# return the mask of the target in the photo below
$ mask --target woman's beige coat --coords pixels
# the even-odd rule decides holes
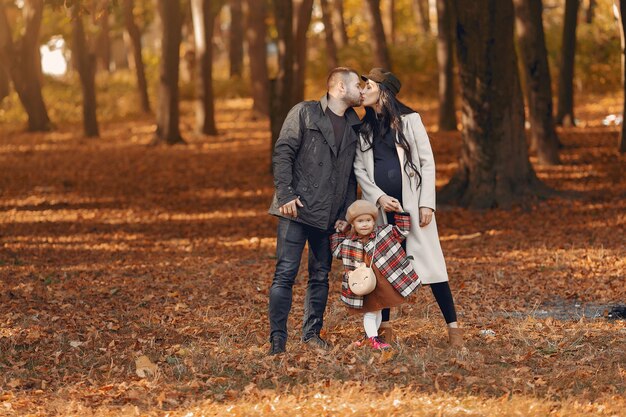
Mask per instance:
[[[403,131],[411,149],[412,160],[418,168],[422,179],[421,183],[416,189],[417,176],[412,173],[409,177],[404,170],[405,152],[400,146],[396,147],[402,168],[402,201],[404,210],[411,215],[411,223],[409,235],[406,239],[407,246],[406,251],[408,255],[413,257],[412,263],[423,284],[429,284],[448,281],[446,266],[439,239],[434,212],[431,223],[424,227],[419,227],[419,207],[427,207],[435,210],[435,163],[428,136],[419,114],[413,113],[402,116]],[[360,150],[368,148],[361,135],[354,164],[355,175],[362,190],[362,198],[376,204],[379,198],[386,194],[374,183],[374,164],[373,151],[371,147],[365,151]],[[386,222],[385,216],[379,215],[378,223]]]

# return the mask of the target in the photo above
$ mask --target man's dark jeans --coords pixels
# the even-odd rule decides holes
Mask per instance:
[[[329,238],[331,233],[326,231],[283,218],[279,218],[277,238],[277,260],[274,278],[270,289],[269,302],[270,337],[280,337],[287,338],[287,321],[292,303],[292,287],[297,276],[304,247],[307,240],[309,245],[309,252],[308,269],[309,277],[305,301],[302,335],[304,341],[319,333],[323,324],[323,316],[327,302],[329,285],[328,280],[332,260]]]

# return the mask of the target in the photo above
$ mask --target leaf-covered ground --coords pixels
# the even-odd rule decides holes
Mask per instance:
[[[626,158],[617,154],[617,127],[602,127],[600,120],[617,102],[590,98],[577,112],[583,127],[561,130],[563,166],[536,168],[541,179],[562,193],[549,200],[533,203],[532,210],[478,212],[444,206],[436,213],[461,322],[467,331],[466,348],[457,352],[446,347],[444,323],[428,287],[421,290],[413,303],[395,312],[395,356],[384,356],[350,346],[361,334],[360,318],[348,315],[339,301],[339,264],[334,266],[324,334],[335,346],[329,354],[306,349],[298,340],[306,275],[305,261],[296,285],[287,355],[268,358],[267,297],[273,271],[276,220],[266,214],[273,188],[269,167],[268,122],[250,120],[248,100],[218,102],[220,137],[199,137],[186,132],[187,146],[148,146],[154,129],[149,119],[105,124],[101,140],[81,139],[79,126],[67,125],[50,134],[24,134],[16,127],[3,127],[0,137],[0,415],[148,416],[250,416],[263,415],[489,416],[493,415],[622,416],[626,407],[626,324],[601,317],[559,321],[551,316],[550,309],[605,306],[626,302]],[[456,166],[460,134],[431,134],[438,165],[438,185],[444,185]],[[434,107],[422,107],[425,122],[435,123]]]

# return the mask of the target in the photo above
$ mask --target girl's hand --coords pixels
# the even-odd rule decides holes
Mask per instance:
[[[401,212],[402,208],[399,201],[398,200],[387,195],[382,195],[378,200],[378,205],[382,207],[385,211],[386,212]]]
[[[419,210],[419,223],[420,227],[424,227],[426,226],[432,221],[433,211],[431,208],[425,207],[420,207]]]

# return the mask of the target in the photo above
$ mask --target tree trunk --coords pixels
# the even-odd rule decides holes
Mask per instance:
[[[332,11],[328,1],[330,0],[320,0],[322,12],[322,16],[324,27],[327,62],[327,69],[329,71],[338,66],[337,46],[335,42],[333,25],[332,24]]]
[[[311,21],[313,5],[313,0],[301,0],[300,6],[297,10],[297,14],[296,27],[294,28],[295,48],[296,55],[294,63],[293,101],[297,103],[304,99],[306,72],[307,48],[307,34]]]
[[[439,73],[439,129],[445,131],[452,131],[457,129],[457,122],[455,110],[454,73],[454,43],[453,26],[454,18],[451,7],[450,0],[437,0],[437,7],[438,27],[437,50],[437,54]]]
[[[623,17],[626,12],[626,0],[614,0],[619,9],[619,14],[621,49],[621,69],[622,73],[623,95],[624,99],[623,104],[622,119],[621,132],[619,142],[619,151],[622,153],[626,153],[626,22]]]
[[[588,7],[586,11],[586,23],[590,25],[593,21],[596,5],[597,7],[596,0],[589,0]]]
[[[429,0],[413,0],[413,6],[414,12],[418,17],[417,23],[421,26],[424,33],[427,34],[431,32],[431,28],[429,14]],[[439,11],[439,4],[440,0],[437,0],[437,7]]]
[[[140,96],[141,108],[144,113],[150,113],[151,110],[148,93],[147,83],[142,55],[141,33],[135,22],[133,13],[134,7],[134,0],[124,0],[123,7],[125,26],[129,39],[132,45],[132,56],[130,53],[129,55],[136,74],[138,91]]]
[[[52,127],[42,95],[39,64],[40,57],[39,50],[39,34],[44,4],[42,0],[25,0],[24,7],[25,28],[23,37],[14,45],[11,32],[2,2],[0,2],[0,62],[5,63],[5,69],[9,75],[20,100],[28,116],[28,131],[49,131]]]
[[[457,202],[464,206],[481,209],[498,207],[507,209],[516,203],[527,203],[530,196],[548,191],[537,178],[528,158],[524,129],[524,109],[513,42],[514,15],[512,2],[499,0],[475,0],[471,2],[454,0],[457,40],[457,55],[462,89],[463,107],[463,146],[458,169],[439,195],[441,201]]]
[[[278,58],[278,73],[270,88],[270,120],[272,139],[272,145],[270,149],[270,158],[273,151],[274,145],[279,135],[282,124],[289,110],[297,103],[293,98],[293,59],[294,55],[293,30],[293,4],[292,0],[274,0],[274,12],[277,32]]]
[[[558,106],[556,120],[556,124],[564,126],[571,126],[575,125],[573,106],[573,82],[575,55],[577,18],[579,6],[579,0],[566,0],[561,50],[561,63],[559,71],[558,98]]]
[[[81,83],[83,100],[83,121],[84,133],[86,137],[99,137],[99,132],[96,111],[97,105],[96,101],[95,78],[95,74],[96,56],[89,51],[86,38],[79,6],[72,6],[72,23],[73,43],[72,48],[77,69]]]
[[[384,4],[384,21],[383,26],[385,30],[386,38],[390,41],[392,45],[396,43],[396,18],[395,14],[396,0],[387,0]]]
[[[531,128],[531,149],[536,150],[539,163],[549,165],[560,163],[558,152],[559,143],[555,128],[553,116],[553,110],[551,88],[551,81],[546,50],[542,20],[542,0],[514,0],[517,35],[520,57],[523,66]]]
[[[215,4],[210,0],[191,0],[191,4],[193,20],[198,77],[199,83],[198,90],[199,92],[196,104],[197,128],[198,132],[208,135],[216,135],[217,131],[215,119],[214,101],[212,83],[212,60],[213,56],[212,37],[214,28],[215,14]]]
[[[236,77],[240,78],[242,74],[243,64],[243,50],[244,36],[243,17],[242,0],[230,0],[231,23],[230,27],[229,46],[230,76],[231,78]]]
[[[267,12],[265,2],[254,0],[246,0],[247,11],[246,34],[247,39],[250,70],[251,85],[253,101],[253,111],[261,116],[269,116],[269,81],[267,59],[267,47],[266,43],[267,29],[265,21]]]
[[[381,16],[380,5],[380,0],[367,0],[369,7],[372,23],[373,40],[374,42],[375,66],[382,67],[388,70],[392,70],[391,61],[388,50]]]
[[[110,72],[111,52],[110,30],[109,19],[109,11],[105,5],[104,9],[98,19],[99,27],[99,32],[97,38],[97,57],[103,70]]]
[[[158,10],[161,22],[162,32],[159,89],[159,100],[156,117],[157,121],[157,129],[154,143],[163,142],[169,144],[184,143],[179,128],[179,88],[178,84],[179,74],[179,51],[182,35],[181,31],[182,19],[180,7],[178,1],[162,0],[157,0]]]
[[[333,18],[332,19],[334,26],[335,44],[340,48],[347,46],[349,42],[344,16],[343,0],[329,0],[333,2],[332,13]]]
[[[0,64],[0,104],[10,93],[10,81],[9,76],[3,63],[1,66]]]

